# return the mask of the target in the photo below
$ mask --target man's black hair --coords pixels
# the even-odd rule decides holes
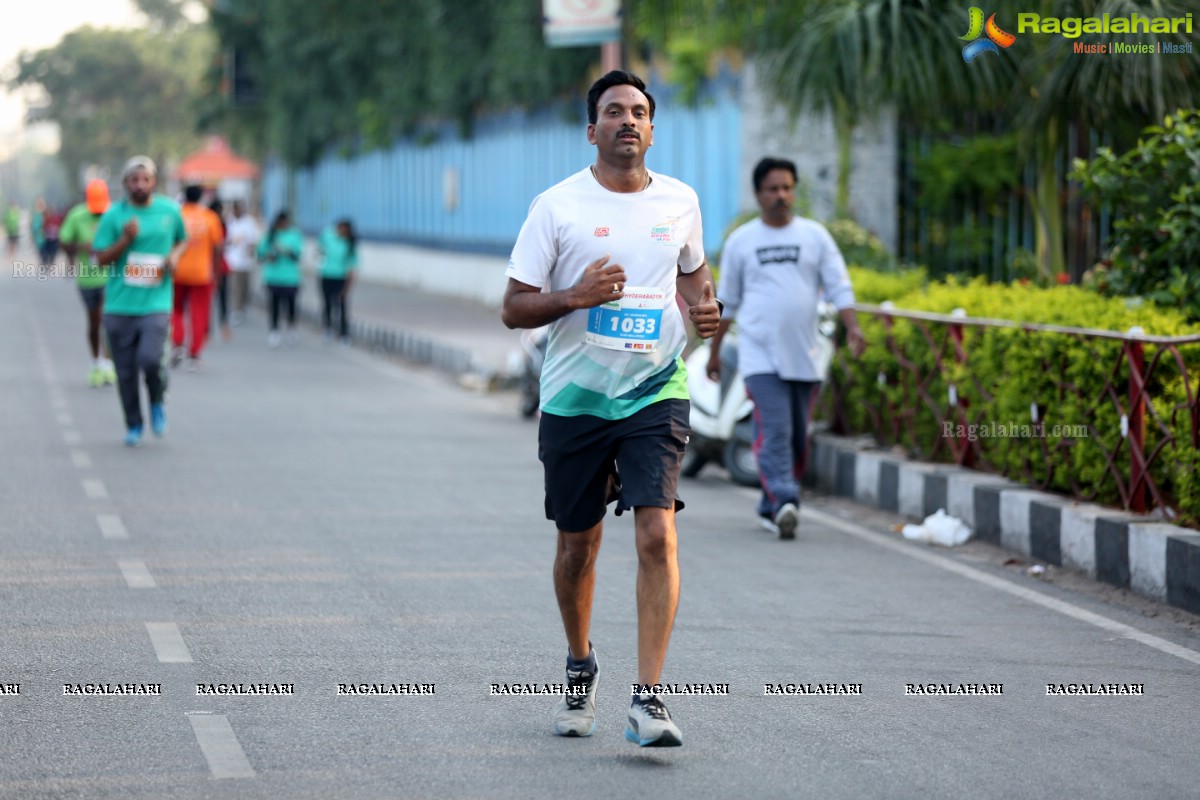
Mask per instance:
[[[792,175],[794,181],[798,181],[797,171],[795,163],[789,160],[767,157],[760,160],[756,165],[753,172],[753,185],[756,193],[761,189],[762,182],[770,171],[780,169],[789,171]]]
[[[603,93],[613,86],[630,85],[642,92],[647,98],[650,121],[653,121],[655,110],[655,101],[646,88],[644,81],[636,75],[622,70],[614,70],[599,78],[590,88],[587,95],[587,106],[588,120],[590,124],[596,124],[598,117],[598,102]]]
[[[196,185],[190,185],[185,188],[185,200],[189,203],[198,203],[202,197],[204,190],[202,186]]]

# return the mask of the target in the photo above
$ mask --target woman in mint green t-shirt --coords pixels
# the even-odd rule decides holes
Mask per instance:
[[[276,347],[280,344],[279,321],[281,308],[286,314],[289,331],[289,341],[295,341],[296,297],[301,281],[300,259],[303,246],[303,237],[300,231],[293,226],[288,211],[282,211],[277,214],[266,235],[260,242],[257,249],[258,260],[263,266],[262,275],[269,295],[270,321],[269,346]]]
[[[333,338],[333,316],[338,318],[339,339],[345,344],[349,342],[348,296],[353,280],[354,270],[357,265],[357,240],[352,223],[348,218],[337,221],[336,227],[323,231],[319,240],[319,246],[322,256],[320,271],[323,305],[323,322],[326,340]]]

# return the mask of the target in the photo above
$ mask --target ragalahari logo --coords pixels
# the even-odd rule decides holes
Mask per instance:
[[[965,62],[969,63],[982,53],[989,52],[999,53],[999,48],[1009,48],[1016,40],[1015,36],[1002,30],[996,23],[994,13],[988,17],[985,24],[983,10],[977,7],[970,7],[969,11],[970,25],[968,33],[959,39],[970,42],[963,48],[962,54]],[[986,34],[985,38],[980,37]]]

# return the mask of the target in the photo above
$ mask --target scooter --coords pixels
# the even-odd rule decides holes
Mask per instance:
[[[691,403],[690,421],[692,432],[680,473],[686,477],[696,477],[708,462],[724,465],[734,482],[744,486],[761,487],[753,446],[752,420],[754,404],[747,394],[742,376],[738,368],[736,334],[731,331],[724,336],[721,343],[721,368],[718,382],[710,380],[706,374],[710,348],[707,342],[698,347],[686,360],[688,375],[687,382]],[[827,379],[834,352],[833,338],[836,328],[836,311],[832,305],[823,300],[818,303],[818,329],[820,333],[813,356],[818,372]]]
[[[725,466],[735,483],[755,487],[760,485],[756,459],[752,449],[752,430],[751,417],[755,406],[747,394],[737,363],[736,337],[732,333],[726,335],[721,341],[721,368],[719,381],[710,380],[706,374],[711,345],[703,343],[686,360],[688,375],[687,382],[691,403],[690,423],[691,433],[681,470],[683,477],[696,477],[707,463],[711,462]]]
[[[520,401],[520,414],[526,418],[532,418],[537,414],[540,403],[540,374],[544,361],[548,342],[549,326],[544,326],[537,328],[524,330],[519,337],[522,351],[522,364],[519,381]]]

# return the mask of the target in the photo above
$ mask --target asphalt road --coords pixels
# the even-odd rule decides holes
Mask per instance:
[[[898,541],[886,516],[814,497],[796,543],[778,542],[753,525],[753,496],[713,474],[686,484],[681,529],[682,600],[664,680],[730,686],[729,695],[667,698],[686,743],[676,750],[640,750],[621,738],[635,664],[634,555],[629,517],[612,518],[600,560],[593,637],[601,667],[598,730],[592,739],[558,739],[549,732],[555,697],[492,697],[490,684],[560,682],[565,648],[549,579],[555,534],[542,515],[535,425],[518,418],[512,396],[469,394],[441,376],[322,343],[309,331],[295,348],[268,351],[261,316],[210,347],[205,372],[172,374],[167,438],[126,450],[115,392],[86,388],[82,307],[67,281],[0,278],[0,464],[0,687],[19,683],[19,694],[0,694],[0,798],[532,798],[593,797],[1179,798],[1200,796],[1195,754],[1200,751],[1200,637],[1187,619],[1116,605],[1091,592],[1038,582],[977,547],[950,554]],[[1049,697],[1046,686],[1071,683],[1145,685],[1141,696]],[[89,683],[160,684],[158,696],[64,696],[64,686]],[[859,696],[764,696],[764,684],[862,684]],[[435,684],[434,695],[338,696],[340,683]],[[292,695],[197,696],[197,683],[292,684]],[[1003,684],[999,696],[906,696],[906,684]]]

